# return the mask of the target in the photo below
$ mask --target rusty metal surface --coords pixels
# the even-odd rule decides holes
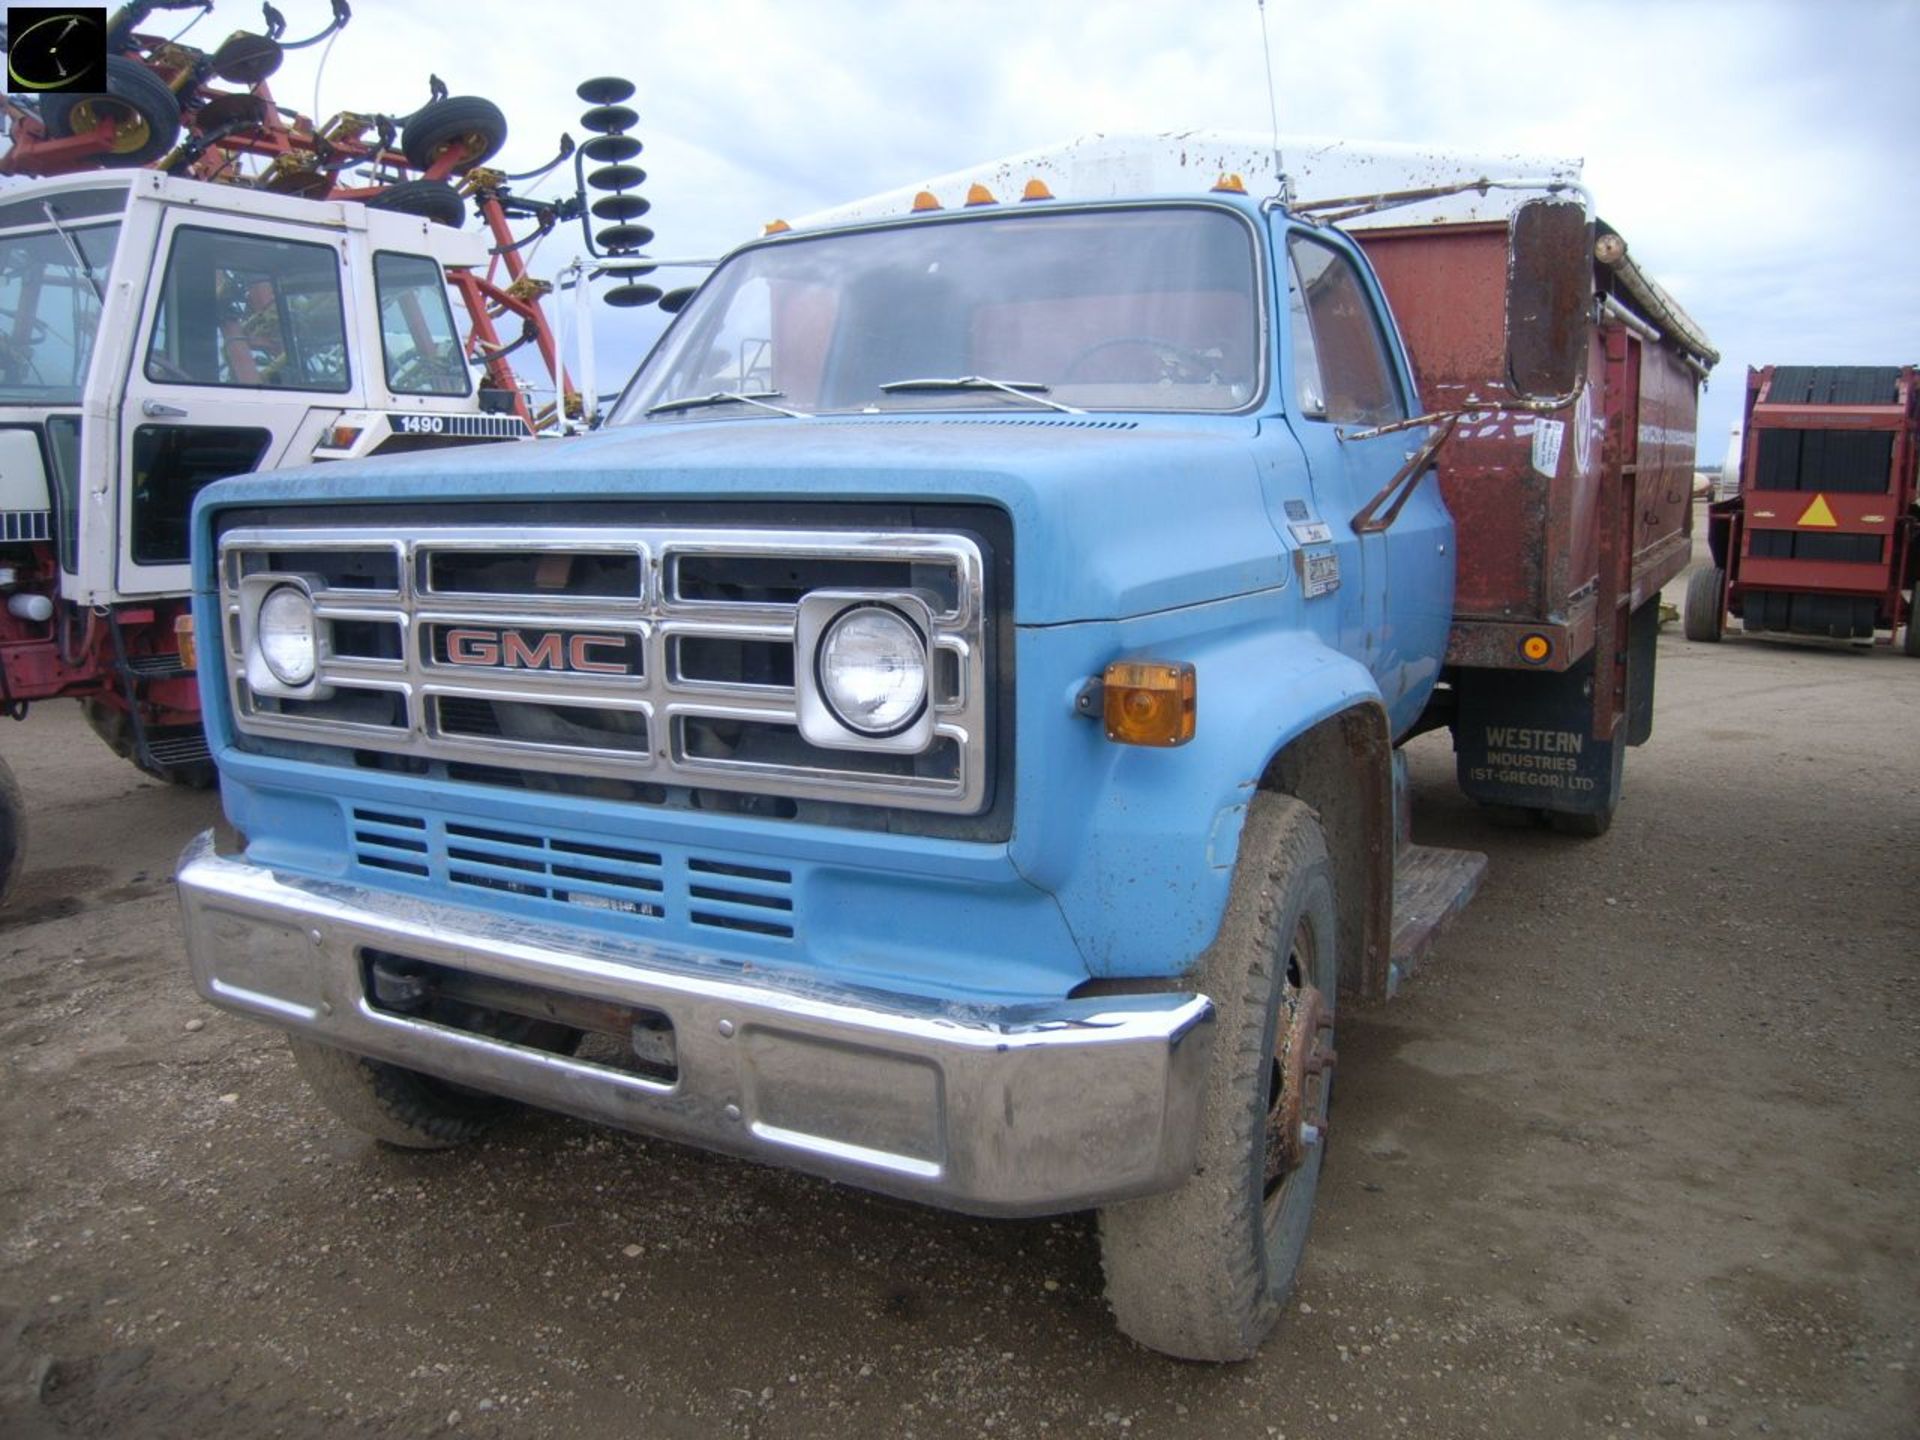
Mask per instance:
[[[1611,524],[1628,556],[1611,588],[1622,609],[1642,602],[1685,564],[1697,414],[1697,372],[1680,352],[1647,339],[1645,325],[1589,321],[1588,384],[1572,403],[1539,415],[1517,410],[1507,384],[1505,319],[1509,256],[1506,225],[1484,224],[1368,230],[1357,236],[1377,271],[1407,342],[1424,406],[1466,411],[1438,458],[1441,488],[1456,521],[1458,561],[1449,663],[1500,668],[1529,666],[1517,648],[1524,633],[1544,633],[1554,644],[1546,669],[1560,669],[1582,657],[1593,643],[1595,593],[1600,583],[1602,490],[1610,424],[1616,439],[1614,466],[1633,483],[1617,486]],[[1605,269],[1592,272],[1599,287],[1609,283]]]

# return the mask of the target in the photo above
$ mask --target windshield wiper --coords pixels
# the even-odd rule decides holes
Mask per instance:
[[[885,393],[912,391],[966,390],[994,391],[1027,400],[1066,414],[1084,414],[1080,409],[1046,398],[1050,386],[1037,382],[1009,381],[979,376],[967,376],[952,378],[930,378],[908,379],[886,382],[878,387]]]
[[[100,303],[104,306],[104,294],[103,289],[94,271],[73,236],[62,224],[51,203],[43,200],[41,207],[52,227],[62,241],[79,270]]]
[[[766,402],[784,397],[784,392],[777,389],[757,392],[719,391],[662,402],[649,407],[645,413],[649,415],[678,411],[726,403],[742,403],[793,418],[810,418],[806,413]]]

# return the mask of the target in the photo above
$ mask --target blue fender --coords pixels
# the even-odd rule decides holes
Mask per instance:
[[[1271,759],[1292,740],[1342,710],[1384,704],[1373,675],[1308,629],[1280,628],[1297,602],[1290,592],[1272,591],[1211,605],[1190,607],[1117,623],[1028,628],[1020,631],[1019,735],[1048,741],[1022,746],[1018,795],[1040,798],[1020,811],[1009,854],[1025,880],[1054,897],[1092,975],[1112,978],[1166,976],[1188,969],[1216,935],[1224,911],[1247,807]],[[1196,734],[1184,747],[1153,749],[1109,742],[1099,717],[1067,719],[1079,688],[1114,659],[1188,661],[1196,666]]]

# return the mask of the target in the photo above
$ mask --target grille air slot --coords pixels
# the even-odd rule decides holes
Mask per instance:
[[[423,556],[423,590],[429,594],[527,597],[545,595],[570,599],[593,598],[624,600],[638,603],[643,594],[645,568],[642,555],[634,551],[608,553],[591,550],[537,549],[432,549]]]
[[[675,759],[682,764],[715,767],[802,767],[824,774],[878,780],[951,782],[959,775],[959,746],[949,737],[937,736],[927,751],[916,755],[818,748],[803,739],[795,725],[778,722],[681,716],[675,723]]]
[[[486,699],[463,696],[437,696],[436,705],[437,726],[442,735],[492,739],[645,756],[650,748],[645,713],[632,709]]]
[[[374,593],[396,594],[399,590],[400,564],[397,550],[389,546],[376,550],[332,549],[304,549],[275,550],[248,555],[244,573],[278,572],[304,574],[321,578],[326,588]]]
[[[357,859],[360,863],[379,869],[423,878],[429,876],[429,848],[424,820],[383,811],[356,809],[352,812]]]
[[[666,912],[657,899],[665,890],[659,854],[463,824],[445,826],[450,884],[550,899],[560,903],[657,918]]]
[[[958,604],[958,575],[952,566],[939,563],[859,559],[840,556],[725,554],[719,555],[677,554],[671,563],[672,595],[676,601],[760,605],[794,605],[810,590],[826,588],[881,589],[920,589],[932,592],[935,611],[952,612]]]
[[[792,642],[685,635],[672,637],[673,671],[676,680],[696,684],[761,687],[773,690],[791,691],[794,686],[794,648]]]
[[[351,810],[355,862],[365,867],[426,880],[440,878],[451,887],[515,896],[653,920],[664,920],[677,911],[688,925],[766,939],[791,940],[796,934],[794,875],[790,869],[707,855],[623,845],[585,837],[551,836],[488,824],[430,820],[389,810],[366,807]]]
[[[695,925],[784,939],[793,938],[791,873],[787,871],[694,857],[687,862],[691,921]]]
[[[248,703],[255,714],[340,724],[348,724],[404,731],[408,726],[406,697],[396,690],[361,689],[339,686],[329,698],[309,700],[252,695]]]

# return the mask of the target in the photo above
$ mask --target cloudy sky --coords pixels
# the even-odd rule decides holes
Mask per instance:
[[[1920,64],[1920,2],[1733,0],[1266,0],[1281,125],[1287,132],[1582,157],[1601,212],[1724,351],[1701,417],[1701,461],[1717,461],[1742,402],[1747,365],[1783,362],[1886,363],[1920,361],[1920,152],[1912,106]],[[1257,0],[781,0],[462,0],[355,0],[356,17],[334,45],[321,83],[320,108],[408,112],[424,99],[430,69],[456,92],[486,95],[504,106],[513,127],[506,168],[531,168],[577,120],[576,82],[610,72],[634,80],[659,254],[709,254],[758,233],[761,224],[1091,131],[1269,127]],[[658,316],[601,309],[602,353],[624,372]],[[311,108],[318,49],[292,55],[274,85],[281,103]],[[190,38],[210,48],[225,28],[259,24],[252,4],[222,0]],[[278,0],[294,37],[320,28],[323,0]],[[569,257],[570,235],[548,242],[541,266]]]

